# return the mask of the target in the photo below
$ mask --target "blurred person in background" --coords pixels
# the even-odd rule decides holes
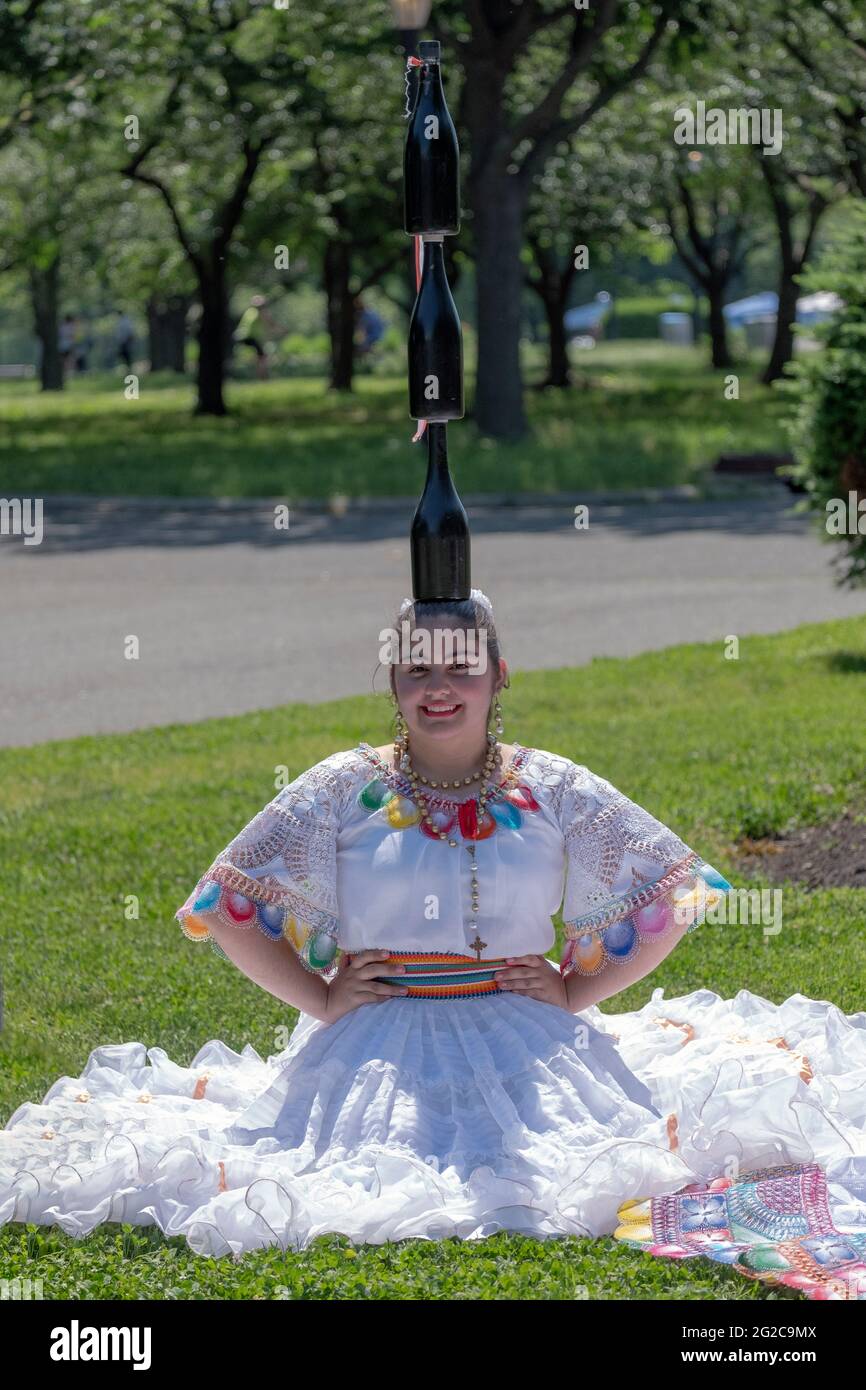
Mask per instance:
[[[251,299],[250,304],[241,316],[234,333],[233,340],[236,345],[244,345],[252,347],[256,354],[256,372],[260,380],[268,380],[268,358],[264,338],[265,332],[279,334],[279,329],[267,311],[267,301],[264,295],[254,295]]]
[[[362,299],[359,295],[355,300],[356,326],[356,337],[358,356],[367,356],[374,346],[384,335],[386,327],[385,322],[378,313],[364,304]],[[360,333],[360,341],[357,340]]]
[[[76,364],[76,345],[78,341],[78,327],[76,317],[68,312],[63,318],[58,330],[58,349],[62,363],[64,376],[68,376],[74,369]]]
[[[114,332],[114,337],[117,362],[123,362],[128,371],[132,369],[132,360],[135,337],[134,326],[130,317],[125,310],[118,309]]]

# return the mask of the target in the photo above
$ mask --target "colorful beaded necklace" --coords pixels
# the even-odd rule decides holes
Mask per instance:
[[[423,792],[434,823],[432,827],[423,819],[423,813],[411,797],[412,783],[404,773],[390,767],[368,743],[362,742],[356,748],[375,765],[378,774],[362,788],[357,797],[358,804],[371,812],[383,809],[388,822],[394,829],[407,829],[416,825],[431,838],[440,839],[458,830],[465,841],[476,841],[488,838],[499,826],[516,829],[521,825],[523,812],[537,812],[540,808],[529,786],[519,781],[519,771],[533,750],[518,744],[499,785],[492,789],[482,816],[478,816],[478,801],[475,797],[460,801]],[[449,838],[448,842],[453,848],[459,842]]]

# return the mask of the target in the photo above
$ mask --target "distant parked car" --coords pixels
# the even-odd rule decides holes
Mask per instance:
[[[602,291],[597,294],[592,302],[567,310],[564,316],[564,323],[569,342],[576,346],[593,346],[603,336],[604,322],[611,312],[613,300],[609,293]]]

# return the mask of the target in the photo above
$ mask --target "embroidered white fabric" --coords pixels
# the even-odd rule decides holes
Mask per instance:
[[[629,902],[636,886],[651,883],[679,864],[685,877],[693,852],[676,834],[597,775],[556,753],[516,745],[515,773],[536,798],[537,809],[523,812],[519,828],[502,827],[475,845],[481,908],[472,911],[471,889],[472,867],[466,855],[421,833],[419,825],[397,830],[384,811],[361,805],[357,795],[369,781],[379,781],[381,766],[368,744],[331,755],[297,777],[230,842],[199,881],[178,915],[189,915],[204,884],[214,880],[252,900],[282,906],[315,934],[329,937],[347,952],[386,946],[394,950],[434,950],[466,953],[479,930],[489,957],[551,950],[555,939],[552,917],[562,905],[565,923],[599,917]],[[412,784],[392,771],[384,773],[387,789],[408,794]],[[440,798],[429,796],[431,806],[440,807]],[[438,915],[431,923],[431,899]]]
[[[398,997],[359,1007],[329,1026],[302,1013],[286,1050],[264,1058],[249,1044],[239,1054],[216,1038],[205,1043],[188,1067],[138,1041],[97,1047],[79,1076],[58,1078],[40,1104],[21,1104],[0,1133],[0,1221],[55,1223],[81,1237],[106,1220],[156,1225],[203,1255],[233,1255],[272,1244],[299,1251],[325,1231],[376,1244],[409,1237],[477,1239],[504,1228],[538,1236],[611,1234],[620,1204],[764,1165],[815,1162],[824,1165],[835,1228],[866,1235],[866,1012],[845,1017],[833,1004],[795,994],[778,1005],[744,989],[728,1000],[701,988],[666,1000],[659,988],[642,1010],[620,1013],[591,1008],[578,1015],[517,992],[450,1000]],[[357,803],[357,792],[377,775],[367,744],[309,768],[238,835],[217,862],[276,893],[351,949],[381,945],[457,951],[465,947],[470,857]],[[548,951],[564,886],[568,914],[602,913],[641,876],[680,862],[685,842],[598,776],[546,750],[525,750],[519,777],[539,806],[476,844],[481,892],[480,932],[493,955]],[[424,912],[431,889],[440,901],[438,919]]]

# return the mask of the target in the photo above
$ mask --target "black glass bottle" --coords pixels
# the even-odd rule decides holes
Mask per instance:
[[[447,425],[433,424],[427,427],[428,451],[428,468],[425,486],[413,519],[410,538],[412,578],[412,592],[417,601],[467,599],[471,594],[470,533],[466,514],[451,477],[447,454]]]
[[[464,414],[462,334],[459,316],[448,284],[444,263],[444,247],[442,238],[433,241],[424,240],[422,276],[409,326],[408,349],[410,415],[413,419],[440,422],[461,418]]]
[[[433,40],[419,43],[419,57],[424,61],[418,71],[415,102],[408,126],[404,148],[404,226],[407,233],[414,235],[440,234],[449,235],[458,233],[460,224],[459,171],[459,150],[455,128],[445,100],[439,59],[440,44]]]

